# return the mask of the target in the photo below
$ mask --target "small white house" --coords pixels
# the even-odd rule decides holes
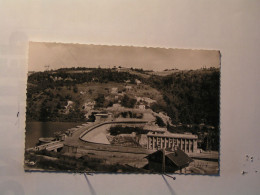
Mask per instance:
[[[138,107],[139,109],[144,110],[145,110],[145,105],[144,104],[140,104]]]
[[[95,109],[94,108],[94,107],[96,103],[97,102],[94,101],[85,103],[84,104],[82,107],[83,109],[88,111],[89,110]]]
[[[141,81],[137,79],[135,79],[135,83],[138,85],[141,84]]]
[[[118,88],[114,87],[112,88],[111,89],[111,93],[113,94],[117,94],[118,92]]]
[[[65,109],[68,109],[72,107],[73,103],[73,101],[69,101],[71,100],[67,101],[67,106],[65,106]]]
[[[121,107],[121,105],[116,103],[115,104],[114,103],[112,107],[117,108]]]
[[[127,91],[130,91],[132,88],[132,86],[128,85],[125,87]]]

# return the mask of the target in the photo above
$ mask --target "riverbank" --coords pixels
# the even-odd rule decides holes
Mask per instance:
[[[85,122],[49,122],[31,121],[33,122],[26,121],[25,140],[25,147],[26,149],[32,147],[34,147],[38,142],[41,137],[43,138],[48,137],[54,137],[56,132],[66,133],[65,132],[65,131],[71,128],[75,127],[84,123]]]

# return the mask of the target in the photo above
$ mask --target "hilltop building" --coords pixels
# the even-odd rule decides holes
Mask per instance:
[[[120,66],[117,68],[117,72],[126,72],[130,70],[130,68],[123,67]]]

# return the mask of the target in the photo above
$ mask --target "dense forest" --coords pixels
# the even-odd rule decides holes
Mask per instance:
[[[178,72],[166,77],[152,76],[147,82],[151,84],[151,86],[158,89],[163,94],[166,105],[157,104],[152,107],[156,111],[160,110],[164,110],[172,119],[175,123],[192,124],[197,124],[202,123],[209,124],[215,126],[219,125],[219,111],[220,95],[219,97],[220,89],[220,74],[219,69],[210,68],[212,69],[208,69],[192,71]]]

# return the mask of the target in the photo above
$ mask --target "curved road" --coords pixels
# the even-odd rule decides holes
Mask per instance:
[[[105,124],[100,126],[99,126],[91,131],[90,131],[82,136],[83,137],[80,137],[81,140],[89,142],[104,144],[110,144],[110,142],[108,140],[106,135],[109,133],[107,133],[111,125],[112,124]]]
[[[82,141],[94,143],[106,144],[110,144],[106,137],[108,133],[109,127],[110,129],[111,124],[144,124],[148,122],[149,121],[144,120],[132,119],[131,120],[113,121],[108,121],[101,123],[98,124],[88,129],[82,133],[81,134],[79,137]]]

